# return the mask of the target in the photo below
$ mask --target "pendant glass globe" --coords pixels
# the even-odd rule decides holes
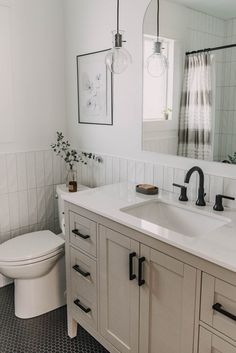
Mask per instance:
[[[123,73],[132,62],[132,58],[130,54],[123,46],[123,39],[124,31],[112,31],[113,39],[113,47],[107,54],[105,60],[107,66],[110,71],[115,74],[119,74]]]
[[[147,59],[147,69],[150,75],[154,77],[158,77],[162,76],[167,68],[168,64],[166,56],[162,54],[161,49],[161,47],[162,43],[158,41],[156,42],[154,42],[154,51],[152,55]]]
[[[132,61],[131,55],[129,53],[125,48],[121,47],[115,47],[109,51],[106,57],[106,64],[110,71],[115,74],[120,74],[124,72]]]

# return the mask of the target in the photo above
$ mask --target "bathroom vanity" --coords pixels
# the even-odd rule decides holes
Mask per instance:
[[[176,195],[165,193],[155,196],[138,195],[135,191],[135,185],[123,183],[103,187],[65,196],[66,228],[67,297],[68,311],[68,334],[72,339],[77,333],[77,322],[83,327],[111,353],[227,353],[236,353],[236,219],[234,210],[227,209],[223,212],[214,212],[211,204],[203,208],[198,207],[189,202],[184,204],[178,201]]]

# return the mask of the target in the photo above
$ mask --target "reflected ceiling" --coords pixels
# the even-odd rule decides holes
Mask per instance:
[[[184,0],[170,0],[173,2],[178,3],[196,10],[207,13],[216,17],[218,17],[226,20],[228,19],[235,18],[236,12],[236,0]]]

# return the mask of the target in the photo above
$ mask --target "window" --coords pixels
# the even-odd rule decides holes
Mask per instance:
[[[144,97],[143,104],[143,121],[161,121],[172,120],[173,89],[173,77],[174,55],[174,40],[162,38],[163,42],[163,54],[167,57],[168,63],[168,68],[162,76],[157,78],[153,77],[148,73],[146,64],[148,57],[152,54],[153,50],[153,42],[156,38],[156,37],[144,34],[144,66],[143,70],[144,74],[143,81],[143,93]]]

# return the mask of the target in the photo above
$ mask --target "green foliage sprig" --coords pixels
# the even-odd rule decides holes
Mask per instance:
[[[228,157],[230,161],[231,164],[236,164],[236,153],[235,151],[233,155],[228,155]]]
[[[102,161],[102,158],[92,153],[82,152],[78,153],[75,149],[72,149],[70,144],[68,140],[66,140],[62,132],[57,132],[57,138],[56,143],[51,144],[51,147],[54,152],[63,159],[70,168],[72,170],[75,164],[77,163],[81,163],[86,165],[88,164],[88,160],[93,160],[99,163],[103,162]]]

